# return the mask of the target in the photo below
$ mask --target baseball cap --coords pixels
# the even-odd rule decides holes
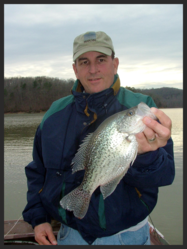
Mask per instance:
[[[101,31],[96,32],[92,31],[90,31],[76,37],[74,40],[73,47],[73,58],[74,62],[81,54],[91,51],[95,51],[111,56],[113,50],[114,53],[114,49],[112,41],[110,37],[105,33]]]

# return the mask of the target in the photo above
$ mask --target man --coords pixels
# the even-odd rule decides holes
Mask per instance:
[[[171,137],[171,119],[161,111],[157,109],[153,100],[148,96],[132,92],[120,86],[120,81],[117,72],[119,61],[115,56],[114,48],[110,37],[103,32],[88,32],[75,38],[73,46],[73,68],[77,79],[72,89],[72,94],[54,102],[45,115],[36,132],[33,150],[33,160],[26,168],[28,183],[27,204],[23,212],[24,219],[34,227],[36,241],[42,245],[56,245],[57,243],[50,224],[52,218],[60,221],[62,225],[57,238],[59,245],[81,245],[138,244],[150,244],[148,221],[148,216],[154,208],[157,201],[158,187],[168,185],[172,183],[175,175],[173,153],[173,143]],[[144,132],[136,135],[138,143],[138,155],[133,165],[118,185],[115,191],[104,200],[99,188],[93,192],[88,211],[83,219],[76,218],[72,212],[63,209],[59,204],[61,198],[79,185],[83,179],[84,171],[79,171],[73,174],[71,170],[71,162],[76,152],[86,135],[96,130],[103,120],[115,113],[135,106],[140,102],[144,102],[151,107],[160,122],[145,117],[143,121],[147,126]]]

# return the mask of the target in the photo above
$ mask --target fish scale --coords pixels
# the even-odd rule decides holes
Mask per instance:
[[[156,116],[152,113],[150,108],[144,103],[140,103],[138,106],[122,111],[111,116],[101,123],[99,127],[85,138],[72,161],[73,166],[72,173],[74,173],[80,170],[85,170],[84,178],[81,184],[61,199],[60,204],[63,208],[73,212],[75,216],[80,219],[84,218],[87,212],[92,194],[99,186],[104,199],[113,193],[121,180],[125,175],[129,168],[133,163],[137,155],[138,145],[135,135],[138,133],[143,131],[146,127],[142,120],[146,115],[156,120]]]

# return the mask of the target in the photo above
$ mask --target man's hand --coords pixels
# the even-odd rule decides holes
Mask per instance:
[[[171,130],[172,124],[171,120],[165,113],[158,109],[153,107],[154,108],[151,108],[152,111],[156,116],[159,119],[160,123],[148,117],[144,117],[143,121],[146,125],[147,126],[143,132],[136,135],[136,138],[139,145],[138,146],[138,154],[142,154],[147,152],[156,150],[160,147],[162,147],[166,145],[169,138],[170,138],[171,134]]]
[[[57,242],[55,237],[53,233],[51,225],[48,223],[43,223],[34,227],[35,236],[35,240],[40,244],[38,245],[57,245]]]

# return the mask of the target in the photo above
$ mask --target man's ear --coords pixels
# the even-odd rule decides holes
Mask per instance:
[[[76,76],[76,78],[78,78],[77,75],[77,71],[76,64],[74,63],[72,64],[74,72]]]
[[[119,59],[117,57],[113,59],[114,67],[114,74],[117,74],[118,67],[119,63]]]

